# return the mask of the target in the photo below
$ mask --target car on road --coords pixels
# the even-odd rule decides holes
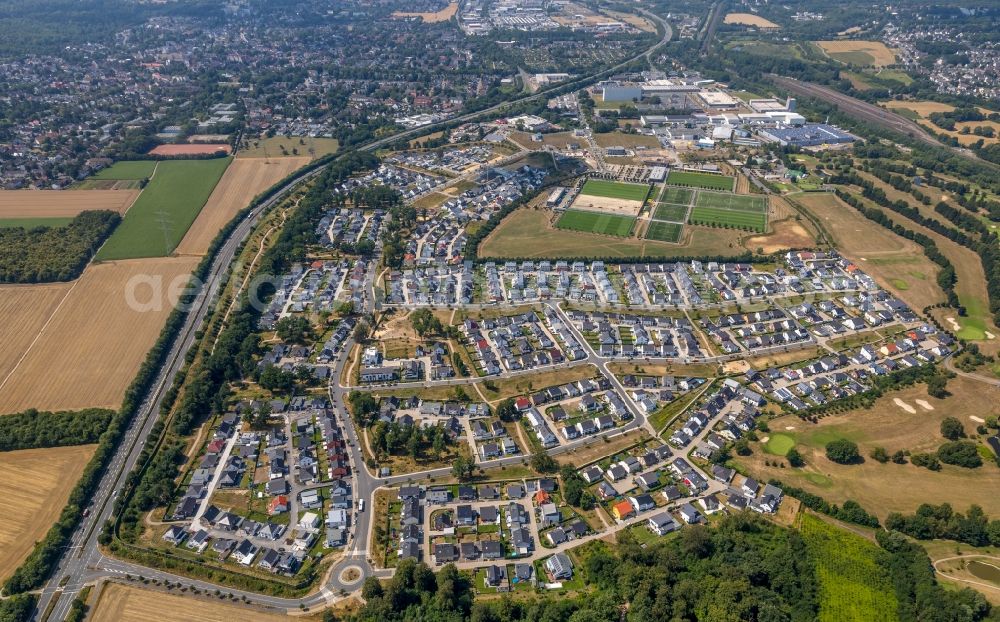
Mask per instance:
[[[364,512],[365,500],[362,499],[358,501],[358,512]]]

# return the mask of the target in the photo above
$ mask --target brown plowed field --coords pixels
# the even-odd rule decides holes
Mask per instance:
[[[225,603],[218,600],[171,594],[113,583],[109,583],[104,586],[97,604],[89,618],[93,622],[186,622],[196,620],[200,622],[229,622],[233,620],[248,620],[263,622],[272,622],[289,619],[285,615],[269,613]]]
[[[84,211],[99,210],[108,210],[124,213],[132,204],[139,194],[139,190],[0,190],[0,218],[29,218],[72,217]]]
[[[232,147],[228,144],[201,144],[177,144],[159,145],[149,152],[151,155],[175,156],[192,155],[209,155],[223,150],[227,154],[232,152]]]
[[[6,500],[4,511],[0,515],[0,581],[8,578],[27,556],[37,540],[41,539],[59,516],[80,473],[93,454],[96,445],[11,451],[0,453],[0,470],[4,475],[0,480],[0,497]]]
[[[227,169],[194,222],[176,249],[176,253],[182,255],[203,255],[221,228],[228,222],[257,195],[299,168],[309,163],[310,157],[288,157],[267,159],[255,158],[236,158]]]
[[[15,357],[19,362],[0,379],[0,413],[14,413],[31,407],[43,410],[69,410],[91,407],[118,408],[128,385],[134,377],[139,366],[158,336],[171,309],[166,293],[176,278],[189,274],[198,262],[196,256],[116,261],[90,265],[68,293],[64,300],[45,322],[36,340],[33,335],[26,350]],[[24,327],[4,322],[4,342]],[[129,281],[142,278],[144,284],[134,288],[133,303],[128,300]],[[161,283],[162,296],[153,297],[150,286],[157,281]]]

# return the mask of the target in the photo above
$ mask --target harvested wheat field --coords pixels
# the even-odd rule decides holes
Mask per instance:
[[[80,473],[93,454],[96,444],[70,447],[20,450],[0,453],[0,471],[5,475],[0,481],[0,496],[7,500],[5,510],[0,516],[0,580],[6,580],[28,555],[36,541],[40,540],[59,516]]]
[[[765,29],[778,29],[780,26],[758,15],[747,13],[730,13],[725,16],[724,24],[734,24],[750,26]]]
[[[830,57],[846,64],[860,65],[883,66],[894,64],[896,60],[895,53],[883,43],[879,41],[849,40],[833,40],[831,41],[818,41],[814,42]]]
[[[33,285],[8,285],[0,286],[0,318],[4,319],[0,327],[0,340],[5,345],[0,351],[0,381],[7,376],[21,358],[32,342],[72,287],[73,283],[54,283]]]
[[[187,276],[199,262],[197,256],[116,261],[90,265],[20,357],[19,361],[0,381],[0,413],[13,413],[29,408],[44,410],[72,410],[87,407],[118,408],[128,385],[134,377],[147,352],[156,340],[171,309],[168,294],[172,285],[183,286]],[[164,295],[153,297],[151,289],[158,284]]]
[[[210,144],[201,143],[197,144],[173,144],[159,145],[149,152],[151,155],[174,156],[197,155],[209,155],[220,152],[228,154],[232,153],[232,147],[228,144]]]
[[[0,190],[0,219],[72,217],[84,211],[99,210],[108,210],[124,213],[132,204],[139,194],[139,190]]]
[[[451,2],[444,8],[435,12],[408,12],[396,11],[391,15],[396,18],[420,18],[425,22],[430,23],[434,23],[447,21],[453,17],[458,11],[458,2]]]
[[[104,585],[97,603],[88,619],[92,622],[184,622],[192,621],[207,622],[227,622],[238,619],[265,622],[284,621],[288,619],[285,615],[265,612],[225,603],[217,598],[201,598],[188,595],[177,595],[110,582]]]
[[[175,252],[181,255],[199,255],[206,253],[211,242],[222,228],[227,223],[241,210],[247,206],[256,195],[270,187],[296,170],[309,163],[310,157],[289,157],[268,159],[254,158],[236,158],[230,165],[214,189],[208,200],[178,246]]]

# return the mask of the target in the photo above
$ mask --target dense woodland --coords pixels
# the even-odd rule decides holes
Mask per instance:
[[[19,413],[0,417],[0,452],[26,449],[89,444],[98,442],[102,434],[106,429],[115,412],[107,409],[92,408],[79,411],[43,412],[32,409]]]
[[[37,227],[33,228],[15,227],[0,229],[0,283],[34,283],[72,280],[78,277],[101,245],[122,219],[117,212],[100,210],[80,212],[70,223],[60,227]]]

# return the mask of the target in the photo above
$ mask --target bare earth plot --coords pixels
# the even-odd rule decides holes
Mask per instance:
[[[170,594],[107,582],[103,589],[97,604],[88,619],[94,622],[184,622],[196,620],[203,622],[229,622],[233,620],[248,620],[267,622],[286,621],[288,617],[274,613],[265,613],[213,600]]]
[[[257,195],[310,161],[309,157],[265,158],[237,158],[230,165],[214,189],[208,200],[178,246],[175,252],[181,255],[197,255],[204,254],[219,231],[227,223]]]
[[[99,210],[108,210],[124,213],[132,204],[139,194],[139,190],[10,190],[0,192],[0,219],[13,218],[31,218],[72,217],[84,211]]]
[[[149,349],[156,340],[171,309],[166,293],[178,277],[187,277],[200,260],[196,257],[178,257],[109,262],[89,265],[40,333],[17,358],[19,362],[0,379],[0,413],[12,413],[33,407],[42,410],[72,410],[87,407],[118,408],[125,391]],[[128,300],[129,282],[135,282],[133,301]],[[3,330],[10,333],[23,329],[6,323]],[[161,290],[160,295],[152,296],[153,286]],[[183,286],[187,279],[179,278],[178,283]]]
[[[96,445],[23,450],[0,453],[0,470],[4,475],[0,480],[0,497],[6,500],[4,512],[0,513],[0,580],[6,580],[27,556],[37,540],[41,539],[59,516],[80,473],[93,454]]]

